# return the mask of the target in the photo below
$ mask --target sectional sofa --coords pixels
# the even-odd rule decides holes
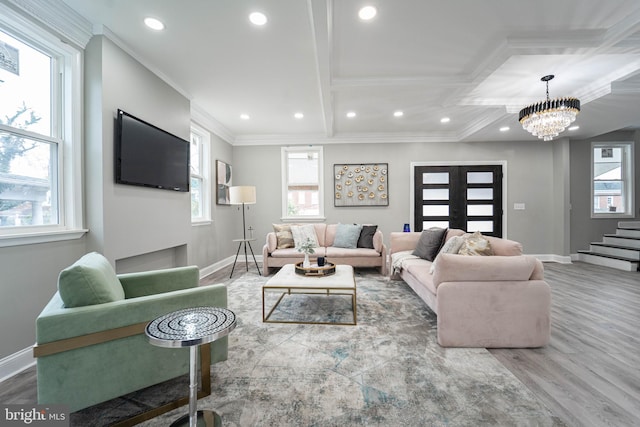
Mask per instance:
[[[392,279],[402,279],[414,290],[437,315],[438,344],[445,347],[470,347],[503,348],[539,347],[547,344],[550,336],[550,286],[544,281],[543,264],[532,256],[522,255],[522,246],[518,242],[486,236],[494,255],[490,256],[467,256],[450,253],[441,253],[437,255],[435,267],[432,271],[432,262],[410,255],[418,243],[421,233],[391,232],[390,237]],[[444,240],[465,234],[463,230],[449,229]]]

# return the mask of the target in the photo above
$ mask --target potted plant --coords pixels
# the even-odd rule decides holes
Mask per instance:
[[[305,256],[304,259],[303,264],[303,268],[309,268],[310,266],[309,254],[314,254],[315,252],[315,244],[312,240],[308,238],[304,243],[300,244],[297,248],[298,252],[303,252]]]

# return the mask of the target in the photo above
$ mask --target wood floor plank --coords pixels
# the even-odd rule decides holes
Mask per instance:
[[[640,330],[640,272],[623,272],[609,268],[581,263],[575,263],[570,265],[545,264],[545,278],[552,290],[552,331],[549,345],[540,349],[491,349],[491,353],[535,393],[551,411],[569,425],[582,426],[627,426],[640,425]]]

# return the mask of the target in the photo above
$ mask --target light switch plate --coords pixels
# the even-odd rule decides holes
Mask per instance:
[[[525,210],[525,203],[514,203],[514,210]]]

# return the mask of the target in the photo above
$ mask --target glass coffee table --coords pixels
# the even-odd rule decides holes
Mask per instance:
[[[171,427],[186,426],[195,427],[196,425],[213,426],[221,426],[221,418],[217,413],[207,410],[197,410],[198,376],[198,346],[209,343],[228,335],[236,326],[236,317],[234,313],[226,308],[212,307],[196,307],[175,311],[159,317],[150,322],[146,327],[145,331],[150,343],[158,347],[173,348],[190,347],[190,374],[189,397],[189,412],[172,423]]]

